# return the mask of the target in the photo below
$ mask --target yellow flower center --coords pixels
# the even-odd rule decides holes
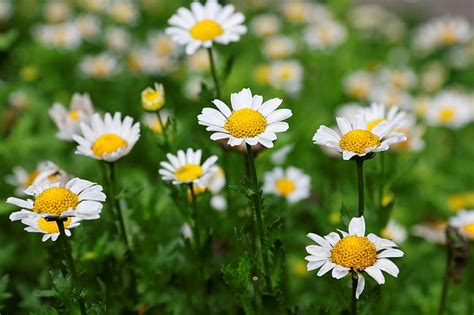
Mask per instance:
[[[24,182],[24,187],[28,187],[32,185],[34,181],[38,176],[41,173],[37,170],[34,171],[28,175]]]
[[[361,83],[360,84],[356,84],[350,87],[349,90],[349,94],[359,100],[363,99],[368,95],[369,91],[369,87],[367,84]]]
[[[99,137],[94,143],[92,147],[93,153],[97,156],[102,157],[106,154],[110,154],[117,151],[121,148],[127,147],[128,143],[124,139],[117,135],[112,133],[107,133],[109,134],[104,134]]]
[[[70,111],[69,113],[69,117],[73,120],[75,121],[79,119],[80,117],[79,113],[76,111]]]
[[[440,121],[444,123],[448,123],[452,121],[454,117],[455,112],[454,111],[451,107],[446,107],[442,109],[441,109],[439,113],[439,117]]]
[[[381,122],[386,120],[383,118],[378,118],[380,119],[376,119],[368,123],[368,130],[371,131],[374,127],[380,123]]]
[[[215,38],[223,34],[223,30],[221,26],[219,24],[212,20],[208,19],[203,19],[197,23],[191,28],[190,32],[192,37],[198,40],[205,41],[213,40]]]
[[[281,195],[286,197],[287,196],[294,191],[296,187],[293,181],[292,181],[287,178],[280,178],[282,179],[277,180],[275,184],[276,187],[278,191]]]
[[[162,133],[163,129],[163,128],[159,121],[157,120],[155,121],[153,121],[149,126],[149,127],[154,133],[158,134]]]
[[[267,122],[264,116],[258,112],[252,109],[248,108],[244,108],[236,111],[232,113],[225,123],[224,127],[230,134],[236,138],[251,138],[256,136],[264,132],[267,124]]]
[[[33,210],[38,213],[42,214],[46,213],[51,214],[58,216],[65,211],[69,209],[75,209],[75,208],[79,202],[78,196],[74,193],[68,189],[61,187],[54,187],[46,189],[42,192],[35,198]]]
[[[148,89],[144,91],[143,96],[144,100],[151,103],[156,101],[159,99],[160,95],[157,91],[150,89]]]
[[[203,171],[200,165],[196,164],[187,164],[182,166],[175,171],[175,175],[178,180],[182,182],[189,182],[194,180],[200,177],[203,173]]]
[[[56,221],[49,221],[44,218],[39,218],[38,221],[38,228],[43,231],[49,234],[58,233],[59,233],[59,229],[57,225]],[[63,221],[64,227],[66,228],[70,225],[71,221],[71,217],[68,217],[66,221]]]
[[[212,20],[206,19],[203,20],[198,22],[192,27],[190,31],[193,38],[204,41],[212,40],[217,37],[222,35],[224,32],[221,26]]]
[[[474,223],[471,223],[464,225],[463,229],[466,234],[467,234],[469,238],[474,239]]]
[[[367,148],[373,147],[377,146],[380,142],[380,138],[367,130],[356,129],[349,132],[342,137],[339,143],[339,145],[343,150],[353,152],[360,154],[364,154]]]
[[[442,43],[447,45],[451,45],[456,43],[458,39],[457,33],[453,27],[446,27],[442,32],[440,38]]]
[[[388,239],[393,240],[393,236],[394,236],[393,230],[389,229],[391,228],[386,227],[381,230],[381,236],[384,238]]]
[[[331,252],[331,261],[338,265],[360,271],[373,265],[376,261],[377,254],[375,245],[366,237],[354,236],[346,236],[339,241],[333,248]]]

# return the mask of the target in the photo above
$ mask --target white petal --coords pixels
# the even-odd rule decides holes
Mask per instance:
[[[378,259],[374,265],[375,266],[393,276],[393,277],[397,277],[399,272],[399,270],[397,266],[391,261],[387,259],[383,258],[379,259]]]
[[[365,235],[365,221],[363,216],[359,217],[356,217],[352,218],[349,224],[349,233],[350,235],[363,236]]]
[[[404,255],[403,251],[402,251],[398,249],[390,248],[383,251],[377,255],[377,258],[386,258],[397,257],[401,257]]]
[[[383,284],[385,283],[385,279],[381,271],[378,267],[372,266],[368,267],[363,270],[368,273],[371,277],[375,279],[378,284]]]
[[[325,263],[318,272],[317,275],[318,276],[322,276],[333,269],[335,266],[336,268],[336,264],[328,260]]]
[[[365,279],[362,274],[357,274],[358,278],[356,292],[356,296],[355,294],[356,299],[358,299],[363,291],[365,286]]]
[[[312,233],[308,233],[307,236],[308,237],[323,247],[327,248],[328,249],[332,249],[332,247],[330,243],[322,237],[316,234]]]

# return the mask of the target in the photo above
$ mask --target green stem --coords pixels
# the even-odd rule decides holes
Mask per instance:
[[[355,160],[356,162],[357,171],[358,191],[358,216],[363,216],[364,214],[364,183],[363,164],[364,160],[360,158],[359,158]]]
[[[219,100],[221,96],[220,86],[218,80],[216,68],[215,61],[212,49],[212,47],[208,47],[210,48],[207,48],[209,58],[211,69],[211,71],[213,79],[216,92],[216,96]]]
[[[199,251],[201,244],[200,237],[200,233],[198,216],[196,204],[196,198],[194,188],[194,184],[190,182],[189,187],[191,195],[191,208],[190,210],[193,221],[194,235],[195,235],[196,243],[196,249]]]
[[[122,235],[124,243],[125,243],[129,252],[131,249],[127,232],[124,222],[122,209],[120,201],[117,197],[116,185],[116,181],[115,162],[108,163],[109,170],[109,174],[108,181],[109,179],[110,197],[116,214],[116,218],[118,222],[119,226],[119,233]]]
[[[379,209],[382,209],[383,203],[385,180],[385,154],[380,154],[380,158],[381,170],[380,174],[379,193]]]
[[[351,310],[351,314],[353,315],[357,315],[357,304],[356,293],[357,285],[358,281],[355,272],[352,272],[352,293],[351,300],[352,298]]]
[[[56,222],[59,230],[60,236],[59,238],[63,248],[65,258],[69,268],[75,288],[79,291],[79,284],[78,277],[74,262],[72,255],[72,251],[65,232],[64,224],[63,219],[57,219]],[[81,314],[83,315],[87,314],[84,301],[79,295],[78,302]]]
[[[259,190],[255,162],[251,146],[248,144],[246,144],[249,172],[251,183],[253,187],[253,193],[252,197],[253,201],[257,226],[257,232],[260,244],[259,248],[260,254],[262,258],[263,270],[266,288],[269,293],[272,289],[272,285],[269,270],[269,260],[267,246],[267,241],[265,227],[263,221],[261,205],[262,205],[261,196]]]
[[[451,252],[447,244],[447,254],[446,267],[444,277],[442,290],[441,294],[439,307],[438,311],[438,315],[440,315],[444,314],[446,307],[449,288],[450,282],[450,273],[452,262],[452,257]]]
[[[170,144],[167,132],[167,126],[164,125],[163,120],[161,117],[160,111],[158,111],[157,114],[158,120],[162,129],[162,132],[166,149],[169,151],[171,147]]]

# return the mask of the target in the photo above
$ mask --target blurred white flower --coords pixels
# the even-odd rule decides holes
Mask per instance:
[[[313,49],[320,50],[324,50],[334,48],[338,46],[344,42],[347,36],[347,33],[344,27],[339,23],[335,21],[331,20],[326,20],[319,23],[314,24],[307,27],[304,32],[304,40],[309,47]]]
[[[79,66],[82,73],[87,76],[97,79],[106,79],[110,78],[116,74],[119,70],[119,66],[118,59],[113,55],[109,53],[105,52],[97,55],[93,55],[85,56],[81,61]]]
[[[415,225],[411,228],[411,233],[415,236],[421,237],[429,242],[437,244],[446,244],[446,236],[445,232],[446,230],[446,222],[440,221],[428,221],[423,223]]]
[[[65,21],[70,16],[71,12],[71,8],[69,4],[65,1],[52,0],[54,1],[46,1],[43,9],[43,13],[45,20],[49,23],[60,23]]]
[[[409,94],[404,91],[397,88],[392,87],[383,85],[378,85],[373,88],[369,94],[368,99],[373,102],[382,103],[390,107],[397,106],[404,109],[408,109],[412,107],[413,101],[412,103],[412,98]]]
[[[283,197],[288,200],[288,202],[292,204],[309,197],[311,186],[311,178],[300,169],[291,166],[285,169],[278,167],[264,174],[264,180],[263,191],[268,194],[272,194]]]
[[[350,96],[357,100],[366,100],[368,97],[374,85],[374,80],[373,75],[368,72],[364,71],[356,71],[344,77],[343,82],[344,91]]]
[[[411,89],[415,86],[417,82],[417,78],[413,70],[406,68],[392,69],[388,68],[384,68],[380,70],[378,75],[378,79],[382,84],[390,86],[398,89],[407,90]]]
[[[10,1],[11,0],[4,0],[0,1],[0,22],[3,22],[8,20],[11,16],[13,12],[13,7]]]
[[[263,47],[263,54],[266,58],[273,59],[280,59],[285,58],[289,56],[295,52],[296,46],[295,42],[292,38],[285,36],[280,35],[274,36],[269,38],[265,40]]]
[[[286,61],[278,61],[274,62],[270,65],[269,82],[270,85],[278,89],[281,89],[285,91],[290,94],[296,94],[300,91],[302,87],[303,73],[303,68],[299,62],[295,60],[288,60]]]
[[[353,120],[357,114],[361,113],[361,112],[363,108],[359,103],[351,102],[352,103],[347,103],[340,105],[337,109],[336,113],[336,117],[341,117],[345,118],[349,120]]]
[[[294,146],[293,144],[288,144],[272,152],[271,158],[272,162],[276,165],[280,165],[284,164],[289,153],[293,150]]]
[[[125,24],[134,24],[137,20],[139,15],[139,11],[136,5],[136,3],[130,0],[110,0],[106,9],[109,15],[115,22]]]
[[[99,19],[98,17],[91,14],[87,14],[79,16],[75,19],[75,23],[77,27],[82,38],[87,39],[89,39],[95,36],[99,33],[101,24]]]
[[[458,229],[459,232],[464,236],[470,240],[474,240],[474,210],[464,210],[464,209],[459,211],[456,215],[449,220],[449,225],[450,225]]]
[[[459,92],[449,91],[443,91],[432,98],[428,105],[425,115],[426,122],[430,125],[435,126],[445,126],[451,128],[459,128],[472,121],[474,110],[474,101],[466,95]]]
[[[70,22],[66,22],[59,24],[47,24],[37,25],[33,30],[33,36],[35,40],[41,43],[46,46],[61,48],[65,48],[70,49],[78,47],[81,43],[81,35],[77,27],[74,23]]]
[[[406,240],[407,236],[407,232],[405,228],[404,227],[393,220],[390,220],[387,225],[387,226],[382,229],[380,234],[383,238],[391,240],[399,244],[404,242]]]
[[[128,50],[131,42],[131,36],[129,32],[125,28],[119,27],[111,27],[106,30],[105,35],[105,41],[107,46],[110,50],[118,52],[122,52]]]
[[[262,14],[257,16],[252,19],[250,28],[254,34],[260,37],[266,37],[278,34],[281,28],[281,22],[278,16],[268,13],[266,14]]]

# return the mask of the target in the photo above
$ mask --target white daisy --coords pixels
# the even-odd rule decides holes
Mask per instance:
[[[216,0],[208,0],[204,5],[196,1],[191,3],[191,9],[181,7],[168,21],[171,26],[166,29],[166,33],[172,37],[178,44],[186,46],[186,54],[193,54],[198,48],[203,47],[208,48],[212,46],[214,42],[226,45],[227,43],[238,41],[241,35],[245,34],[247,30],[243,23],[245,18],[243,14],[235,11],[234,6],[229,4],[222,7]]]
[[[98,113],[93,115],[89,123],[81,123],[80,126],[82,132],[82,136],[74,134],[73,138],[78,144],[75,154],[88,156],[98,160],[103,160],[109,162],[113,162],[128,154],[136,143],[140,136],[140,122],[135,123],[130,116],[126,116],[122,121],[120,112],[116,112],[113,117],[110,113],[106,113],[103,120]]]
[[[343,26],[339,23],[335,21],[331,20],[326,20],[321,22],[314,25],[308,27],[304,32],[304,39],[308,46],[313,49],[321,50],[333,48],[338,46],[344,42],[347,36],[347,32]]]
[[[397,278],[400,269],[388,258],[401,257],[405,254],[401,250],[394,248],[398,246],[393,242],[371,233],[365,236],[365,224],[364,217],[356,217],[351,219],[349,226],[349,233],[339,230],[342,236],[335,232],[333,232],[323,237],[310,232],[307,236],[318,244],[307,246],[306,250],[310,255],[305,258],[308,262],[307,267],[308,271],[314,270],[320,268],[317,275],[322,276],[332,270],[332,277],[336,279],[340,279],[352,272],[356,273],[358,279],[355,297],[358,299],[363,290],[365,285],[364,272],[376,280],[377,284],[384,284],[385,282],[383,271]]]
[[[295,167],[289,167],[285,169],[278,167],[264,175],[264,183],[263,190],[265,193],[272,194],[286,198],[289,203],[295,203],[301,200],[308,198],[310,194],[311,184],[310,177],[301,170]]]
[[[278,89],[281,89],[290,94],[296,94],[301,90],[303,78],[303,68],[299,62],[295,60],[288,60],[286,61],[277,61],[272,63],[270,67],[269,80],[270,85]]]
[[[454,227],[458,229],[460,233],[470,240],[474,240],[474,210],[460,210],[456,215],[449,220],[449,224]]]
[[[437,244],[446,244],[446,229],[447,223],[443,221],[429,221],[414,225],[411,229],[411,233],[415,236],[421,237],[429,242]]]
[[[413,70],[407,68],[395,69],[384,68],[380,71],[379,75],[379,80],[383,83],[400,89],[407,90],[413,88],[417,82],[417,78]]]
[[[364,71],[357,71],[347,75],[344,79],[343,84],[345,92],[350,96],[358,100],[363,100],[367,99],[374,84],[374,80],[373,75],[368,72]]]
[[[282,103],[281,99],[276,98],[263,102],[263,97],[259,95],[252,95],[251,90],[246,88],[239,92],[231,94],[231,99],[232,111],[223,101],[216,99],[213,102],[219,110],[211,108],[204,108],[198,118],[198,124],[207,126],[206,130],[214,133],[209,137],[213,140],[229,139],[227,143],[231,146],[237,146],[243,143],[251,145],[255,145],[259,143],[268,148],[273,147],[273,141],[277,139],[276,133],[283,132],[289,128],[288,123],[282,121],[292,116],[291,110],[287,109],[275,109]]]
[[[158,171],[164,181],[172,181],[174,185],[193,183],[200,187],[205,187],[207,182],[207,178],[216,168],[215,163],[217,160],[217,156],[210,156],[205,162],[201,164],[202,150],[197,150],[195,151],[189,147],[186,151],[178,150],[177,155],[167,154],[168,161],[164,161],[160,162],[161,169]]]
[[[81,122],[87,122],[94,113],[94,109],[89,94],[85,93],[84,94],[74,93],[72,97],[70,108],[68,111],[65,106],[59,103],[54,103],[48,112],[51,118],[59,129],[57,136],[60,139],[73,141],[73,134],[80,134],[80,130],[79,126]]]
[[[60,232],[57,224],[55,220],[48,220],[43,217],[39,215],[33,215],[33,216],[21,220],[21,222],[27,226],[24,230],[28,232],[36,233],[40,233],[44,234],[41,240],[44,242],[51,238],[52,241],[56,241],[60,235]],[[70,237],[71,233],[70,229],[74,228],[80,225],[81,218],[75,217],[68,217],[63,223],[66,236]]]
[[[117,58],[113,55],[109,53],[105,52],[97,55],[93,55],[85,56],[81,61],[79,65],[81,72],[85,75],[93,78],[100,79],[107,79],[111,77],[117,73],[119,69],[119,62]]]
[[[269,38],[265,40],[263,47],[262,52],[265,57],[269,59],[282,59],[287,57],[294,53],[296,48],[296,43],[291,37],[279,35],[275,36]]]
[[[20,211],[14,212],[9,217],[11,221],[22,220],[37,215],[42,217],[55,219],[58,218],[77,217],[84,220],[89,220],[98,219],[104,202],[106,198],[102,186],[92,182],[78,178],[73,178],[65,184],[57,183],[52,184],[32,185],[25,190],[25,194],[33,196],[33,200],[29,199],[25,200],[13,197],[7,198],[7,203],[13,204],[22,208]]]
[[[15,195],[23,195],[25,190],[30,186],[34,184],[35,185],[50,184],[58,182],[64,184],[69,180],[69,175],[65,171],[61,169],[54,163],[50,161],[41,161],[33,171],[29,172],[22,167],[18,166],[14,167],[12,175],[7,176],[6,180],[10,185],[16,186]]]
[[[262,14],[253,18],[251,22],[251,29],[254,34],[260,37],[265,37],[274,35],[278,34],[281,28],[281,23],[279,17],[273,14]]]
[[[397,127],[396,123],[388,121],[383,121],[378,124],[370,131],[368,125],[363,115],[358,113],[352,123],[348,119],[339,117],[336,118],[339,130],[339,133],[332,129],[323,125],[319,127],[313,138],[314,143],[317,144],[330,147],[343,154],[343,160],[348,160],[355,156],[361,157],[372,152],[374,153],[388,150],[391,145],[401,142],[406,141],[406,135],[391,132]]]
[[[349,102],[351,103],[346,103],[342,104],[337,108],[336,115],[338,117],[343,117],[351,121],[355,118],[356,115],[361,113],[364,108],[361,104],[354,102]]]
[[[438,126],[445,126],[451,128],[459,128],[472,121],[472,116],[474,112],[474,108],[473,101],[466,95],[456,92],[441,92],[432,99],[427,108],[425,114],[425,119],[429,125]]]
[[[147,87],[146,89],[141,92],[141,99],[143,108],[147,111],[156,111],[161,109],[165,104],[165,93],[164,88],[162,84],[154,83],[154,88]]]
[[[460,17],[454,17],[446,16],[444,17],[436,18],[429,21],[417,29],[414,39],[414,45],[421,50],[428,51],[441,47],[450,46],[467,42],[471,38],[472,34],[471,27],[467,19]]]

